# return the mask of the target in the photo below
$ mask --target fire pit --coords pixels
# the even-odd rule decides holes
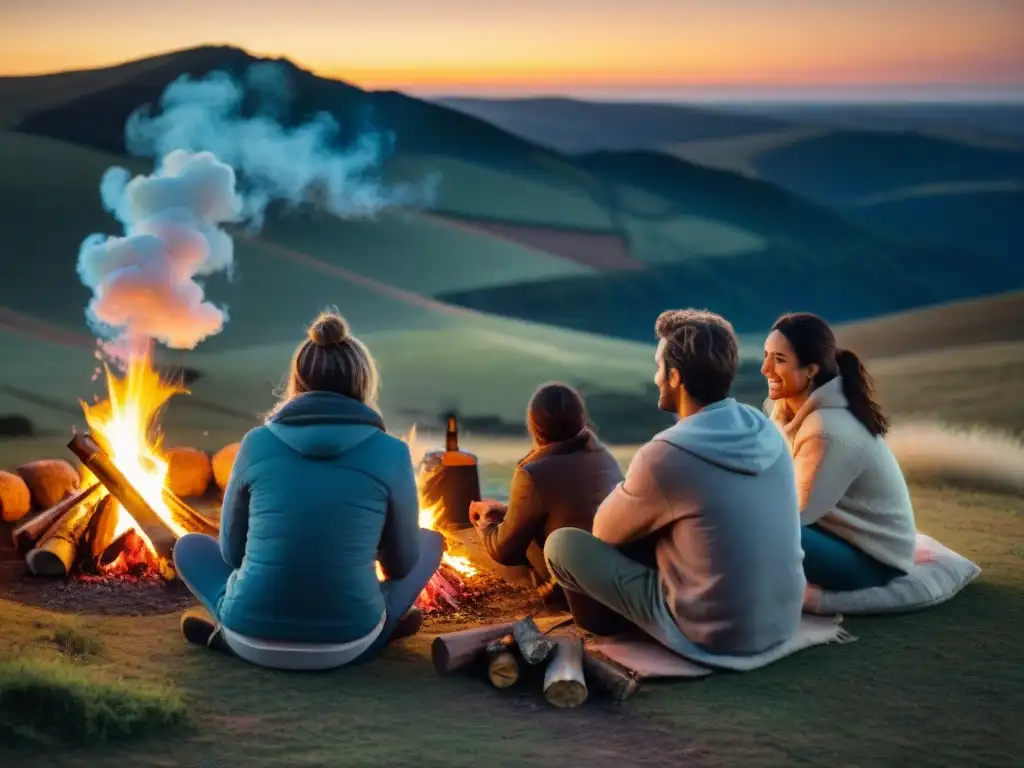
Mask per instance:
[[[106,369],[108,398],[91,405],[82,403],[90,432],[75,435],[67,446],[82,464],[82,488],[14,529],[13,542],[35,576],[100,578],[121,575],[170,581],[176,579],[172,558],[174,543],[183,535],[194,531],[217,537],[220,525],[198,512],[167,488],[169,463],[161,448],[158,416],[171,397],[186,391],[162,378],[151,362],[148,350],[130,358],[122,377]],[[427,612],[456,607],[468,591],[466,579],[478,573],[467,558],[445,552],[441,566],[416,603]],[[446,519],[444,498],[421,508],[419,526],[444,532]],[[405,438],[415,456],[415,427]],[[433,476],[429,469],[418,474],[421,487]]]

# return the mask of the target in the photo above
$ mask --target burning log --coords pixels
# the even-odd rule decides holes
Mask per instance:
[[[121,534],[103,550],[98,560],[98,567],[102,572],[114,566],[120,558],[126,570],[144,565],[149,566],[147,551],[145,544],[133,527]],[[171,578],[173,574],[160,573],[166,577]]]
[[[40,540],[37,546],[26,555],[26,561],[31,572],[37,576],[66,576],[70,574],[78,554],[79,546],[84,537],[99,503],[91,498],[86,499],[67,510],[46,532]]]
[[[67,447],[75,454],[134,519],[153,546],[156,553],[162,559],[169,560],[176,538],[174,534],[113,462],[111,458],[89,434],[74,435]]]
[[[544,683],[544,695],[548,702],[560,708],[571,708],[579,706],[586,701],[588,694],[584,673],[584,655],[582,639],[575,636],[561,636],[556,638],[554,655],[545,672]]]
[[[106,495],[98,504],[87,531],[80,547],[80,558],[83,570],[88,572],[99,573],[105,564],[102,557],[114,540],[119,516],[118,502],[112,496]]]
[[[183,501],[168,489],[164,489],[163,497],[175,523],[182,528],[189,532],[201,533],[215,537],[219,535],[219,526],[203,516]]]
[[[67,512],[100,491],[100,483],[95,483],[66,498],[14,529],[12,536],[14,545],[19,554],[26,554],[43,536],[51,526]]]
[[[584,650],[583,667],[588,680],[592,680],[597,688],[604,692],[614,703],[621,703],[637,692],[639,685],[636,675],[631,671],[615,662],[589,650]]]
[[[515,641],[512,634],[508,634],[486,645],[485,651],[488,661],[488,678],[494,687],[502,689],[512,686],[520,679],[520,666],[515,654]]]
[[[508,622],[496,625],[480,627],[435,637],[431,647],[432,662],[438,675],[446,676],[464,668],[482,656],[490,643],[503,637],[513,630],[516,622]]]
[[[540,631],[532,617],[526,616],[514,625],[513,632],[515,642],[524,660],[531,665],[537,665],[547,659],[555,647],[554,643]]]

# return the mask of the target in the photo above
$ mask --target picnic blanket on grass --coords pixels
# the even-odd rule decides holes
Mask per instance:
[[[588,646],[633,671],[642,679],[663,677],[682,678],[695,678],[707,676],[717,668],[732,671],[751,671],[772,663],[804,649],[829,643],[848,643],[857,639],[841,626],[842,616],[813,616],[805,615],[795,636],[790,640],[764,653],[751,656],[730,656],[702,654],[699,660],[681,656],[652,640],[631,635],[595,639],[588,642]]]

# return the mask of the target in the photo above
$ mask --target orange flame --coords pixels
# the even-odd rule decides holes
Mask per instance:
[[[444,510],[440,502],[430,506],[419,508],[419,527],[424,529],[440,531],[440,523]],[[473,576],[478,572],[468,558],[446,552],[442,555],[442,563],[447,565],[462,576]],[[416,437],[416,426],[414,425],[402,439],[407,443],[414,469],[425,452],[418,443]],[[385,575],[378,562],[376,568],[378,579],[383,580]]]
[[[108,398],[91,405],[82,401],[85,418],[90,430],[118,468],[175,535],[181,536],[187,533],[174,520],[164,498],[164,491],[169,465],[161,449],[162,436],[159,430],[158,417],[170,398],[188,391],[177,385],[163,380],[152,364],[149,344],[138,348],[128,359],[125,372],[122,376],[115,375],[108,366],[104,366]],[[153,553],[153,546],[135,520],[121,505],[117,505],[118,513],[115,537],[133,528]]]

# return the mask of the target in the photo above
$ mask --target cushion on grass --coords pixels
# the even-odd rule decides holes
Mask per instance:
[[[946,602],[957,594],[981,573],[980,567],[926,535],[918,533],[914,566],[908,574],[896,578],[885,586],[852,591],[827,591],[815,586],[808,586],[804,603],[804,612],[823,615],[892,614],[919,610]]]

